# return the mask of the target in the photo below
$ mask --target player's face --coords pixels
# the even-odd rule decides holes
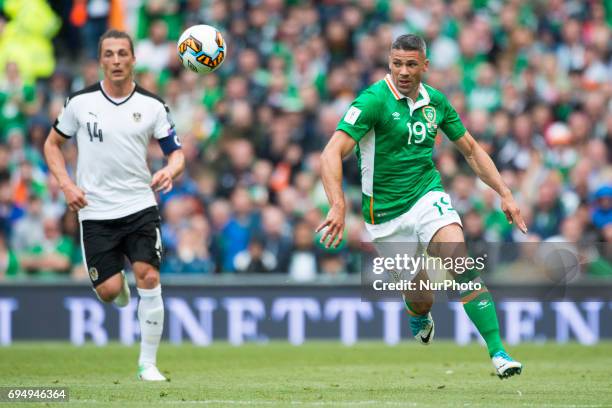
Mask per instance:
[[[404,50],[392,49],[389,56],[389,66],[394,84],[401,93],[414,99],[418,94],[418,88],[421,81],[422,74],[427,71],[429,60],[425,58],[425,55],[419,51],[413,50]]]
[[[105,78],[114,83],[119,83],[131,79],[135,58],[131,51],[129,41],[124,38],[107,38],[102,42],[100,58],[100,65],[103,71]]]

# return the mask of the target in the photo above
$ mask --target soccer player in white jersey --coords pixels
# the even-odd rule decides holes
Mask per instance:
[[[131,263],[139,296],[138,313],[141,335],[138,377],[151,382],[166,380],[156,367],[156,355],[163,329],[164,313],[159,274],[161,254],[160,218],[154,191],[171,191],[174,180],[184,169],[184,157],[166,105],[160,98],[138,86],[132,77],[135,60],[132,40],[127,33],[109,29],[100,39],[98,49],[100,66],[103,72],[103,80],[69,96],[44,145],[45,158],[51,171],[59,182],[70,210],[78,211],[81,228],[82,248],[87,269],[96,294],[102,302],[112,302],[121,308],[130,302],[130,293],[123,269],[126,256]],[[151,176],[146,160],[148,144],[152,136],[156,139],[167,158],[167,165]],[[61,149],[64,143],[72,137],[76,140],[78,151],[76,183],[69,177]]]
[[[427,70],[426,45],[423,39],[415,35],[402,35],[393,42],[389,57],[390,74],[363,91],[353,102],[332,136],[321,157],[321,176],[331,207],[324,222],[318,227],[318,231],[327,228],[321,239],[328,246],[338,244],[342,238],[345,219],[344,195],[342,189],[342,159],[356,147],[361,174],[362,194],[362,212],[368,232],[380,253],[392,256],[398,253],[397,243],[403,243],[400,249],[407,256],[418,256],[417,248],[423,248],[432,256],[455,261],[465,261],[467,255],[461,221],[442,185],[441,178],[432,159],[432,152],[439,129],[453,142],[479,178],[499,194],[502,208],[508,221],[525,233],[527,229],[510,189],[505,185],[493,161],[464,127],[459,116],[443,93],[421,81],[421,77]],[[495,306],[491,295],[475,269],[462,273],[450,269],[454,279],[476,289],[461,291],[461,298],[465,311],[486,342],[488,353],[500,378],[506,378],[521,373],[522,365],[507,354],[501,340]],[[428,279],[426,271],[422,270],[404,277],[414,280],[417,290],[403,292],[405,305],[411,317],[410,325],[415,338],[423,344],[430,344],[434,334],[434,322],[430,312],[434,295],[420,288],[419,282]]]

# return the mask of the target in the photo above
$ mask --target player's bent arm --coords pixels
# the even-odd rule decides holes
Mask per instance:
[[[72,182],[67,172],[65,162],[62,151],[62,145],[68,140],[62,136],[53,128],[51,128],[50,132],[44,144],[44,156],[51,173],[55,176],[58,181],[61,188],[63,189],[64,187]]]
[[[342,161],[354,148],[356,143],[348,134],[340,130],[336,130],[321,154],[321,174],[322,180],[330,206],[339,205],[344,206],[344,195],[342,189]]]
[[[479,178],[498,193],[502,199],[502,209],[509,223],[515,222],[519,229],[526,234],[527,228],[517,205],[514,200],[511,190],[505,185],[499,172],[491,158],[477,142],[467,130],[464,135],[454,142],[457,147],[463,155],[470,166]]]
[[[168,157],[168,163],[166,167],[170,170],[171,175],[173,179],[177,177],[184,171],[185,165],[185,158],[182,149],[177,149],[172,152]]]
[[[161,191],[166,193],[172,190],[173,184],[173,179],[175,178],[183,172],[185,165],[185,160],[184,155],[181,149],[177,148],[168,154],[168,164],[164,167],[156,172],[152,177],[151,186],[155,191]]]
[[[331,206],[326,218],[316,229],[317,232],[327,228],[320,240],[328,249],[331,246],[337,248],[343,238],[345,217],[345,207],[344,194],[342,190],[342,159],[351,152],[354,147],[356,142],[343,131],[337,130],[333,135],[321,155],[321,176],[328,200]]]
[[[506,197],[511,196],[511,191],[504,183],[498,170],[490,157],[478,143],[469,132],[466,131],[465,135],[454,142],[457,147],[465,158],[469,165],[480,179],[493,189],[502,197]]]
[[[66,142],[66,138],[60,135],[56,130],[52,128],[44,144],[44,156],[51,173],[55,176],[65,196],[68,207],[73,211],[77,211],[88,204],[84,193],[70,178],[67,171],[61,147]]]

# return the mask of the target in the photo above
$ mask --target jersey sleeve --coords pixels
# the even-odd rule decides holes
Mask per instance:
[[[443,97],[442,108],[444,111],[444,117],[440,125],[441,129],[451,141],[455,141],[462,137],[465,134],[466,130],[458,114],[454,108],[450,103],[446,97]]]
[[[167,105],[163,104],[160,108],[155,122],[154,135],[165,155],[168,155],[174,151],[180,149],[181,145],[175,130],[175,126],[171,118],[169,109]]]
[[[353,139],[357,142],[370,131],[378,119],[377,113],[378,107],[377,101],[374,95],[367,91],[363,91],[353,102],[338,125],[336,130],[341,130],[348,134]]]
[[[162,104],[158,110],[153,132],[156,139],[161,139],[166,137],[175,135],[174,124],[170,116],[170,112],[168,107],[166,104]]]
[[[62,136],[66,138],[70,138],[76,134],[78,129],[78,123],[75,110],[76,105],[72,99],[68,98],[65,103],[53,126],[54,129]]]

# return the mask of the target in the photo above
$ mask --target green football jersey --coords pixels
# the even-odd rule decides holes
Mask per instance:
[[[400,93],[394,85],[389,74],[383,79],[373,84],[356,98],[338,125],[336,130],[342,130],[357,142],[356,151],[361,172],[362,196],[362,212],[366,223],[379,224],[397,217],[406,212],[424,195],[430,191],[443,191],[440,175],[433,162],[432,155],[438,129],[442,130],[450,140],[455,141],[464,135],[466,131],[456,111],[441,92],[425,84],[420,84],[418,99],[413,101]]]

